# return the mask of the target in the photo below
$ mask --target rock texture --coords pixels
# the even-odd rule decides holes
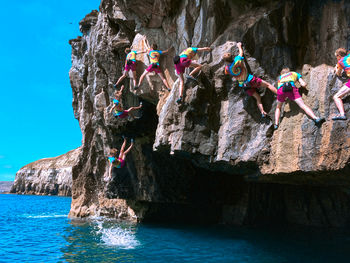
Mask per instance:
[[[350,224],[349,167],[349,121],[333,122],[328,119],[337,111],[331,97],[342,86],[342,80],[335,77],[332,70],[336,61],[332,54],[337,47],[349,47],[350,4],[345,1],[240,1],[188,0],[144,1],[102,0],[99,12],[93,11],[80,22],[82,36],[69,41],[72,47],[72,66],[70,73],[75,117],[79,120],[83,136],[81,151],[78,162],[73,168],[72,206],[69,216],[76,217],[103,215],[135,221],[178,220],[189,222],[222,222],[234,224],[287,223],[320,226],[342,226]],[[237,53],[236,44],[242,40],[250,68],[258,76],[274,84],[282,65],[287,65],[302,73],[308,84],[307,90],[301,89],[303,99],[317,114],[327,117],[327,121],[320,129],[292,102],[285,105],[279,130],[272,132],[272,121],[261,121],[254,99],[247,97],[234,82],[223,74],[224,65],[221,59],[223,52]],[[161,58],[161,65],[173,91],[165,92],[158,76],[149,73],[139,90],[134,91],[126,79],[123,100],[126,108],[137,104],[143,99],[145,107],[138,113],[142,118],[132,121],[115,119],[109,114],[114,84],[121,74],[125,56],[124,49],[131,45],[138,50],[143,50],[142,37],[158,44],[159,49],[164,50],[171,47],[170,54]],[[187,80],[184,103],[179,106],[175,103],[179,93],[172,58],[188,46],[211,46],[214,50],[199,54],[198,61],[204,65],[197,84]],[[120,147],[122,134],[135,138],[135,146],[127,157],[126,168],[113,170],[112,178],[108,179],[108,164],[106,156],[111,147]],[[267,90],[262,103],[272,119],[275,107],[275,97]],[[139,77],[149,63],[147,55],[138,55],[137,71]],[[346,112],[349,112],[349,102],[345,99]]]
[[[55,158],[47,158],[36,161],[23,167],[16,173],[16,177],[10,191],[12,193],[23,194],[46,195],[50,195],[71,196],[72,182],[72,170],[78,159],[80,152],[80,148],[78,148]]]

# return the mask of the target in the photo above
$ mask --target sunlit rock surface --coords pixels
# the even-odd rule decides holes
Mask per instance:
[[[70,216],[79,217],[102,215],[135,221],[222,222],[232,224],[279,224],[289,223],[318,226],[348,226],[350,219],[349,174],[349,121],[333,122],[329,118],[337,112],[332,97],[342,84],[341,80],[335,77],[332,70],[336,62],[333,52],[337,47],[349,47],[350,4],[345,1],[239,1],[209,0],[197,1],[101,0],[99,12],[93,11],[80,22],[82,36],[69,41],[72,47],[72,67],[69,74],[73,93],[73,107],[75,116],[79,121],[83,136],[81,151],[77,164],[73,166],[72,206]],[[235,44],[242,41],[250,68],[256,75],[275,85],[279,71],[285,65],[300,72],[308,83],[307,89],[301,89],[303,99],[317,114],[326,117],[327,121],[320,129],[293,103],[286,102],[278,131],[272,131],[272,121],[261,120],[254,99],[246,96],[234,82],[223,74],[224,63],[220,60],[224,52],[239,53]],[[145,36],[150,43],[156,42],[161,50],[172,48],[160,61],[168,82],[172,87],[170,94],[165,90],[159,77],[150,72],[139,89],[134,91],[130,80],[126,79],[123,101],[126,108],[139,104],[140,100],[144,101],[144,108],[137,113],[142,118],[132,121],[115,119],[109,113],[114,90],[113,85],[122,73],[125,57],[124,49],[132,45],[134,49],[141,51],[145,48],[142,40]],[[184,103],[180,106],[175,103],[179,93],[172,58],[188,46],[211,46],[213,51],[200,53],[198,61],[204,65],[197,84],[189,80],[186,84]],[[127,157],[126,168],[113,170],[113,177],[109,179],[106,155],[111,147],[121,148],[122,135],[135,138],[135,146]],[[264,107],[273,121],[276,99],[268,89],[263,98]],[[149,64],[148,55],[138,55],[137,73],[138,78]],[[345,111],[349,112],[349,100],[345,99]]]

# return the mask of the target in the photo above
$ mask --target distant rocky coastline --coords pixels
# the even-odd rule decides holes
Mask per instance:
[[[11,181],[0,181],[0,194],[5,193],[9,193],[13,184],[13,182]]]
[[[42,159],[29,164],[21,168],[16,174],[16,178],[10,191],[11,193],[22,194],[49,195],[71,196],[72,178],[72,169],[78,159],[80,152],[80,147],[58,157]]]

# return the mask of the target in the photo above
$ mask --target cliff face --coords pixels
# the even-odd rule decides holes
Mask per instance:
[[[45,158],[29,164],[23,167],[16,173],[16,177],[10,191],[11,193],[24,194],[46,195],[50,195],[71,196],[72,180],[72,168],[76,163],[79,158],[78,157],[80,153],[80,147],[63,155],[53,158]]]
[[[72,67],[70,71],[74,111],[82,129],[83,139],[80,158],[73,168],[73,179],[71,216],[83,217],[96,214],[131,220],[179,220],[249,224],[277,222],[324,226],[342,226],[350,223],[349,168],[349,121],[333,122],[328,119],[337,111],[331,97],[342,86],[342,81],[334,76],[333,67],[336,61],[333,56],[336,48],[349,46],[350,3],[342,1],[253,1],[194,1],[102,0],[99,12],[93,11],[79,23],[83,36],[70,41],[72,48]],[[254,100],[243,94],[237,84],[223,74],[224,65],[221,59],[223,52],[237,53],[236,44],[239,40],[243,42],[248,62],[254,74],[274,84],[282,65],[286,65],[301,72],[309,85],[303,92],[303,99],[318,115],[325,116],[328,121],[319,128],[292,102],[285,105],[279,129],[273,132],[271,121],[262,121]],[[125,57],[124,48],[132,45],[134,49],[144,50],[142,39],[145,35],[150,43],[156,42],[161,51],[171,47],[170,54],[161,58],[161,64],[169,84],[173,87],[170,93],[163,90],[160,78],[152,73],[148,75],[139,90],[134,91],[127,80],[123,100],[125,107],[138,105],[140,99],[144,101],[141,118],[133,121],[117,120],[108,113],[111,106],[113,85],[121,75]],[[212,52],[201,53],[198,61],[204,64],[198,83],[187,81],[184,102],[180,107],[175,102],[179,93],[172,58],[188,46],[212,46]],[[125,168],[113,170],[113,177],[108,179],[108,165],[106,157],[111,147],[120,147],[122,134],[136,139]],[[274,120],[275,97],[267,90],[262,103]],[[147,55],[138,56],[137,72],[139,77],[149,63]],[[345,99],[346,112],[350,107]]]

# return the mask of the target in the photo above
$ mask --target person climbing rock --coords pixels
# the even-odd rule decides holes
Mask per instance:
[[[180,81],[179,96],[179,97],[176,102],[180,104],[181,103],[183,99],[184,83],[184,77],[183,75],[187,67],[194,67],[194,69],[186,77],[193,80],[196,80],[194,76],[201,70],[202,65],[198,63],[192,61],[192,60],[198,52],[205,51],[211,51],[211,48],[209,47],[198,48],[194,47],[190,47],[186,49],[178,56],[174,56],[174,61],[176,72]]]
[[[333,97],[333,99],[339,111],[339,114],[332,117],[332,120],[346,120],[347,118],[345,114],[344,107],[342,99],[347,95],[350,93],[350,54],[347,54],[345,49],[344,48],[340,48],[335,51],[335,55],[336,57],[338,62],[335,68],[335,72],[337,76],[342,76],[342,72],[344,71],[347,77],[347,81]]]
[[[277,102],[277,106],[275,112],[275,120],[274,129],[278,129],[280,115],[282,106],[286,98],[296,102],[299,107],[304,110],[307,115],[312,118],[315,124],[318,125],[322,124],[325,120],[325,118],[316,117],[314,113],[304,102],[295,84],[298,81],[302,87],[306,87],[307,85],[300,74],[296,72],[291,72],[289,68],[285,67],[287,68],[283,68],[278,79]]]
[[[135,117],[132,112],[133,111],[140,109],[142,106],[142,102],[140,102],[140,105],[136,107],[131,107],[127,110],[124,110],[121,102],[121,98],[124,87],[124,85],[123,84],[121,88],[118,92],[118,90],[114,93],[115,97],[113,100],[113,105],[110,110],[110,113],[114,112],[113,113],[113,115],[117,118],[123,119],[124,118],[128,117],[129,115],[133,118],[135,118]]]
[[[112,171],[113,167],[119,168],[123,168],[124,167],[126,162],[125,161],[126,155],[129,153],[133,146],[134,141],[135,140],[131,139],[131,143],[128,149],[126,150],[125,150],[127,139],[124,137],[123,136],[124,140],[120,150],[119,156],[117,158],[117,154],[118,150],[115,148],[110,149],[110,152],[108,158],[110,164],[109,173],[109,177],[110,179],[112,175]]]
[[[139,80],[139,82],[137,86],[138,88],[142,83],[144,78],[147,74],[151,72],[155,72],[160,77],[166,88],[169,92],[171,90],[165,77],[160,67],[159,60],[161,55],[164,55],[168,53],[169,49],[162,51],[158,50],[158,48],[157,44],[153,43],[151,47],[150,47],[148,42],[149,41],[143,40],[147,49],[148,55],[150,59],[151,64],[149,65],[141,76]]]
[[[132,72],[133,78],[134,89],[138,89],[137,84],[136,65],[136,57],[138,54],[142,54],[148,52],[146,51],[135,51],[130,49],[132,48],[126,48],[125,51],[126,55],[127,54],[124,68],[124,72],[123,74],[118,80],[114,86],[116,88],[125,77],[126,79],[129,70],[133,71]]]
[[[254,97],[256,100],[257,106],[260,112],[262,117],[264,118],[268,115],[264,110],[262,103],[261,98],[257,91],[257,88],[262,87],[270,89],[273,93],[277,94],[277,91],[275,87],[269,83],[249,73],[244,60],[244,53],[242,47],[242,43],[238,41],[237,46],[239,50],[239,55],[233,58],[232,53],[224,53],[223,60],[228,63],[225,67],[225,74],[233,76],[238,82],[240,87],[244,89],[247,95]]]

